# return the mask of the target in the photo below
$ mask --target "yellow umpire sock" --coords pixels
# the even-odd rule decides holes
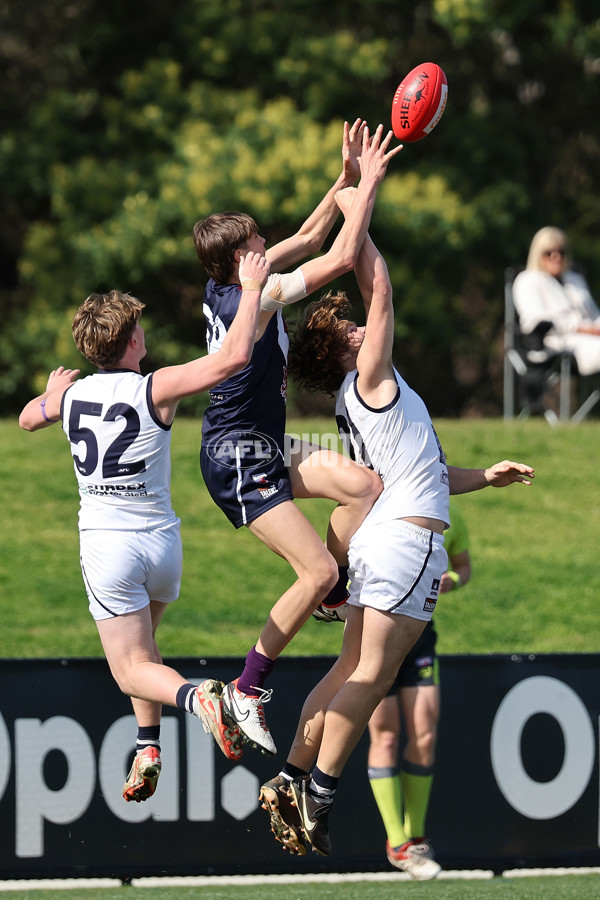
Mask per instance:
[[[388,767],[377,768],[369,767],[368,774],[371,788],[385,828],[389,844],[394,849],[408,841],[403,825],[402,801],[400,779],[396,769]]]
[[[426,837],[425,824],[433,778],[433,766],[426,767],[413,764],[404,760],[401,767],[400,776],[401,791],[404,804],[404,829],[409,838]]]

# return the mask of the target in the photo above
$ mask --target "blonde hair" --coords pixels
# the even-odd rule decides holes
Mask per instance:
[[[532,239],[528,255],[527,264],[526,269],[542,270],[541,260],[545,252],[555,249],[559,244],[564,249],[565,253],[563,264],[563,270],[567,267],[569,262],[568,255],[568,243],[566,235],[562,230],[551,226],[545,226],[538,231]]]
[[[91,294],[79,308],[73,320],[72,327],[73,337],[78,350],[88,360],[99,368],[114,368],[123,357],[129,340],[138,323],[145,304],[133,296],[114,290],[106,294]]]

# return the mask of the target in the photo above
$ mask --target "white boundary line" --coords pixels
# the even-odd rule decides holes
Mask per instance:
[[[408,874],[397,872],[371,872],[369,873],[318,873],[275,875],[192,876],[172,876],[136,878],[132,879],[131,886],[139,888],[169,886],[239,886],[261,884],[323,883],[409,881],[413,880]],[[0,880],[0,892],[12,890],[38,890],[122,887],[121,879],[108,878],[88,879],[73,879],[45,879],[33,880],[22,879]],[[515,869],[504,870],[501,877],[511,878],[549,876],[600,874],[600,867],[582,867],[578,868]],[[442,870],[437,880],[453,879],[462,880],[492,879],[494,875],[492,870]]]

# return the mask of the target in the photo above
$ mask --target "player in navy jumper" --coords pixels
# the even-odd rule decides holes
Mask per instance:
[[[288,338],[281,309],[311,294],[338,276],[352,270],[369,225],[378,185],[383,179],[389,161],[402,147],[387,150],[393,135],[379,126],[372,138],[365,123],[358,119],[351,128],[344,124],[343,173],[297,234],[267,250],[253,218],[242,213],[219,213],[197,223],[193,234],[199,257],[210,277],[205,296],[209,353],[217,351],[225,335],[239,299],[240,255],[251,250],[266,255],[273,273],[289,267],[318,251],[338,215],[335,193],[360,179],[354,206],[327,254],[307,260],[288,274],[271,274],[262,292],[260,316],[253,355],[248,367],[210,391],[210,405],[204,416],[201,462],[203,476],[211,496],[237,528],[245,524],[260,540],[290,563],[298,579],[275,603],[256,645],[250,650],[241,677],[225,687],[224,709],[250,743],[273,755],[277,750],[265,721],[263,704],[272,694],[263,687],[277,657],[340,579],[339,567],[346,565],[349,540],[381,491],[381,480],[338,454],[306,443],[289,459],[284,458],[284,444]],[[292,500],[303,497],[326,497],[339,502],[332,515],[326,545]]]

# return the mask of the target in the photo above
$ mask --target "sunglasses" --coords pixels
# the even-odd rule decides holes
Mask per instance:
[[[542,255],[546,257],[550,257],[555,254],[564,257],[565,255],[565,250],[561,248],[561,249],[548,250],[544,251]]]

